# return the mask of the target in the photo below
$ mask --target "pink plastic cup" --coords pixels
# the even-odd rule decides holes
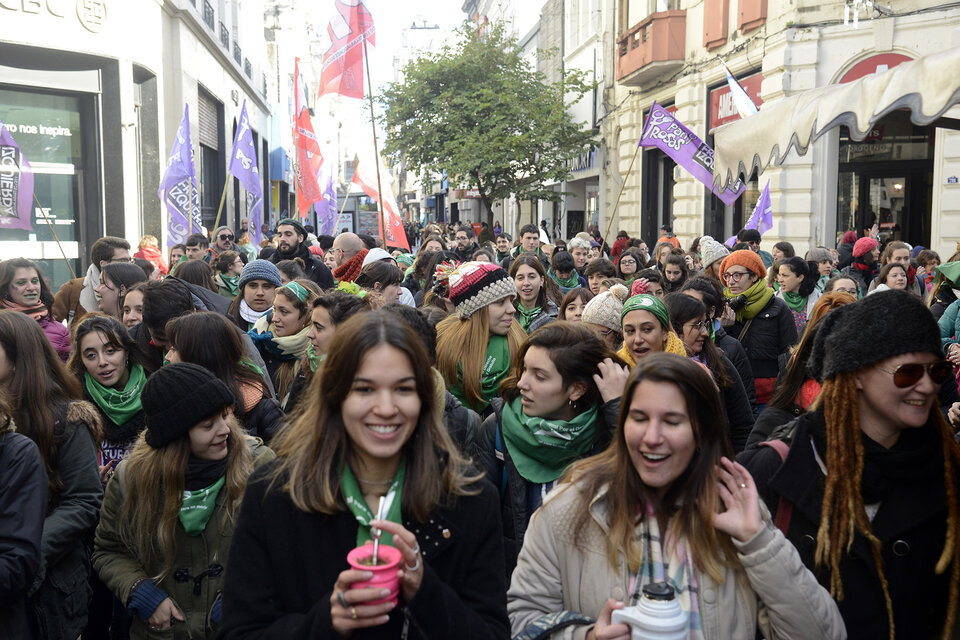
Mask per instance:
[[[372,572],[373,576],[370,580],[355,582],[351,585],[351,589],[376,588],[390,590],[389,596],[370,601],[363,604],[381,604],[390,601],[396,606],[399,592],[398,568],[402,557],[401,552],[394,547],[381,544],[378,548],[378,563],[375,567],[361,563],[361,560],[367,560],[373,556],[373,545],[367,544],[350,551],[347,556],[348,563],[352,569]]]

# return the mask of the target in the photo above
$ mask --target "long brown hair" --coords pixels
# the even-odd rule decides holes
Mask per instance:
[[[723,581],[723,566],[741,568],[730,537],[718,531],[711,522],[722,506],[717,489],[718,480],[716,470],[722,456],[733,457],[717,389],[709,374],[698,364],[682,356],[666,353],[653,353],[642,359],[630,374],[622,398],[616,433],[607,449],[602,453],[574,464],[564,478],[567,490],[576,485],[582,504],[575,526],[575,542],[579,545],[584,530],[591,519],[588,503],[605,488],[609,514],[609,528],[607,536],[607,557],[612,567],[617,568],[619,554],[623,552],[631,571],[636,571],[642,559],[642,551],[635,534],[639,514],[645,513],[644,504],[651,503],[659,516],[671,517],[674,539],[687,541],[697,570],[708,573],[715,581]],[[697,448],[688,469],[674,481],[661,500],[644,484],[632,463],[625,439],[625,423],[631,410],[632,398],[639,383],[645,381],[674,384],[684,397]]]
[[[91,312],[84,315],[73,329],[73,346],[70,358],[67,363],[67,368],[76,378],[79,384],[83,385],[87,370],[84,364],[80,346],[83,339],[91,333],[98,332],[102,333],[106,340],[106,344],[118,350],[126,351],[126,366],[128,373],[133,364],[140,364],[148,374],[153,371],[148,359],[130,336],[126,327],[117,318],[98,312]]]
[[[161,569],[153,579],[160,582],[173,568],[177,550],[176,529],[186,483],[186,475],[190,454],[190,443],[188,434],[161,448],[155,449],[146,442],[146,432],[142,432],[124,466],[127,489],[118,516],[118,529],[122,540],[145,568],[160,562]],[[233,520],[238,509],[252,468],[252,455],[245,441],[242,430],[231,415],[228,419],[230,429],[225,484],[226,497],[225,514],[219,525],[221,534],[226,523]]]
[[[286,285],[276,288],[276,295],[281,296],[295,308],[300,313],[300,319],[303,324],[300,332],[310,325],[313,303],[321,293],[315,282],[305,279],[298,279],[291,281],[300,285],[308,292],[304,300],[299,299],[293,289]],[[296,376],[300,359],[284,360],[276,367],[273,380],[278,400],[285,398]]]
[[[46,279],[44,274],[36,263],[30,260],[22,258],[7,259],[9,260],[0,261],[0,297],[11,301],[9,293],[9,287],[13,280],[17,268],[31,269],[35,270],[40,282],[40,302],[51,314],[54,296]]]
[[[80,385],[74,377],[67,374],[65,367],[37,322],[26,314],[9,310],[0,310],[0,347],[4,350],[6,357],[15,367],[12,377],[0,391],[4,392],[18,430],[36,443],[44,463],[51,494],[55,494],[62,486],[58,465],[58,452],[61,434],[55,432],[55,417],[53,408],[81,398]],[[87,425],[95,441],[99,436],[93,425]]]
[[[548,299],[558,306],[563,298],[558,286],[551,276],[549,277],[544,266],[536,254],[528,253],[521,253],[511,262],[509,274],[512,279],[515,279],[518,270],[520,266],[527,266],[535,270],[542,280],[541,285],[536,302],[536,306],[546,309]],[[515,299],[515,307],[520,305],[519,293]]]
[[[684,324],[703,316],[709,324],[713,321],[708,317],[706,305],[698,299],[680,292],[675,292],[667,295],[663,301],[669,312],[670,324],[678,330],[681,340],[685,331]],[[703,342],[701,353],[708,368],[713,375],[718,386],[722,388],[730,387],[734,382],[728,373],[720,350],[709,336]],[[695,355],[688,352],[688,356]]]
[[[347,509],[340,495],[341,474],[352,454],[352,445],[341,415],[342,402],[350,395],[356,374],[368,352],[381,345],[388,345],[404,353],[413,368],[416,391],[422,405],[416,429],[404,446],[406,461],[405,483],[402,492],[402,510],[405,516],[423,523],[436,506],[457,496],[476,493],[472,485],[479,477],[471,473],[469,463],[459,452],[441,421],[443,406],[435,390],[435,380],[429,367],[420,365],[429,360],[422,342],[405,322],[398,322],[392,314],[374,311],[356,314],[337,327],[337,337],[328,353],[323,367],[315,374],[305,395],[306,402],[287,428],[279,433],[271,444],[279,459],[272,480],[280,484],[297,508],[303,511],[331,514]]]
[[[890,640],[895,638],[893,607],[881,558],[881,543],[874,533],[865,509],[861,487],[865,456],[861,433],[856,372],[845,372],[824,381],[818,402],[823,408],[826,427],[826,466],[834,472],[826,474],[815,555],[816,565],[830,567],[830,594],[840,602],[844,597],[840,563],[852,544],[855,532],[859,531],[868,542],[883,592],[887,612]],[[928,418],[941,437],[943,453],[944,483],[947,510],[945,544],[934,571],[941,575],[950,567],[949,595],[943,639],[952,637],[960,589],[960,509],[956,487],[960,461],[960,447],[954,438],[953,430],[935,403]]]

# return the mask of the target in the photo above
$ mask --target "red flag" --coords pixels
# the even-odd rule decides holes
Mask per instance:
[[[301,218],[305,218],[311,206],[324,198],[317,177],[322,159],[319,145],[311,121],[302,79],[299,73],[299,58],[295,59],[295,104],[293,137],[296,142],[296,151],[297,157],[295,182],[296,180],[297,209]]]
[[[334,0],[335,12],[328,25],[328,35],[331,41],[331,47],[323,54],[319,96],[334,93],[355,98],[364,98],[363,55],[363,43],[366,39],[371,45],[375,45],[375,30],[372,16],[362,0]]]
[[[381,161],[379,165],[384,201],[381,205],[381,215],[377,217],[381,237],[385,238],[385,243],[389,246],[410,250],[406,235],[389,179],[389,174]],[[379,203],[380,195],[378,191],[377,168],[371,163],[362,163],[357,161],[352,182],[358,185],[367,196]],[[385,237],[383,234],[383,217],[385,213],[387,220],[387,228]]]

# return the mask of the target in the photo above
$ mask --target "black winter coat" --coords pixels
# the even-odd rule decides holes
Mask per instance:
[[[325,291],[334,287],[334,279],[331,270],[325,265],[321,259],[313,255],[305,244],[299,244],[293,255],[283,255],[278,251],[274,252],[268,259],[275,264],[286,259],[300,258],[305,265],[304,270],[306,277],[318,285],[320,289]]]
[[[939,638],[938,628],[945,619],[950,571],[938,576],[934,570],[945,541],[946,501],[942,470],[931,479],[919,479],[915,482],[898,482],[882,502],[871,524],[873,532],[881,541],[883,566],[894,608],[894,622],[897,640]],[[803,561],[825,588],[829,588],[829,571],[815,566],[814,557],[824,486],[823,475],[814,456],[812,432],[823,430],[823,415],[815,412],[798,418],[787,458],[782,463],[778,452],[768,447],[751,448],[739,455],[737,460],[749,470],[768,509],[775,515],[781,498],[794,505],[786,536],[797,548]],[[888,637],[887,615],[879,579],[868,543],[859,532],[840,566],[845,597],[838,604],[851,640],[874,640]],[[817,447],[821,461],[827,458],[819,443]],[[936,429],[929,424],[922,429]]]
[[[941,318],[945,311],[951,304],[957,300],[957,297],[949,283],[947,283],[943,286],[941,286],[936,295],[931,301],[930,310],[937,322]]]
[[[462,453],[468,454],[468,445],[475,438],[481,427],[481,420],[479,414],[464,405],[449,391],[445,389],[445,405],[442,419],[449,435]]]
[[[727,333],[725,328],[721,327],[716,331],[714,340],[716,345],[732,363],[740,377],[752,408],[756,411],[756,397],[753,371],[746,353],[741,343]]]
[[[729,329],[729,334],[740,341],[747,355],[755,378],[776,378],[778,373],[778,356],[799,341],[793,316],[784,301],[773,296],[768,303],[753,319],[744,336],[740,337],[746,324],[737,320]]]
[[[838,248],[838,263],[837,268],[841,270],[850,265],[853,260],[853,253],[854,243],[841,243]]]
[[[272,439],[282,428],[284,420],[284,415],[277,400],[271,397],[264,397],[249,411],[238,417],[247,434],[262,439],[267,446]]]
[[[756,411],[750,403],[742,382],[736,369],[727,357],[721,353],[722,363],[726,373],[732,383],[719,389],[721,402],[727,422],[731,443],[736,454],[744,449],[757,417]]]
[[[532,514],[527,512],[527,496],[531,484],[521,476],[512,459],[502,435],[501,418],[504,401],[499,397],[492,400],[490,406],[493,412],[487,416],[469,448],[474,463],[497,488],[500,496],[500,505],[504,545],[506,575],[511,576]],[[599,453],[607,447],[616,429],[620,404],[620,398],[602,404],[598,417],[602,422],[596,433],[594,444],[584,458]],[[498,431],[501,435],[499,451],[496,445]]]
[[[0,433],[0,637],[14,639],[31,639],[30,620],[32,616],[26,597],[39,571],[41,562],[41,539],[46,510],[48,485],[41,456],[35,443],[21,433]]]
[[[340,573],[348,568],[346,554],[356,546],[358,522],[346,508],[332,516],[298,510],[277,484],[268,491],[273,462],[254,472],[247,487],[233,539],[224,590],[223,619],[219,640],[271,639],[340,640],[331,625],[331,591]],[[417,536],[423,555],[423,582],[410,603],[400,602],[385,625],[354,632],[354,640],[400,638],[405,615],[410,620],[408,639],[486,639],[510,637],[506,607],[506,583],[502,569],[502,542],[495,490],[487,481],[479,482],[480,494],[460,497],[452,504],[436,508],[426,523],[403,522],[405,527]]]

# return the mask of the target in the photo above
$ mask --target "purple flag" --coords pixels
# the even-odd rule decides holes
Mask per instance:
[[[246,101],[244,100],[234,142],[229,171],[241,184],[246,192],[247,208],[249,212],[248,229],[250,240],[255,247],[259,247],[261,239],[261,227],[263,200],[262,184],[257,163],[257,156],[246,108]]]
[[[336,235],[336,225],[338,214],[338,201],[334,177],[335,166],[332,161],[333,155],[328,147],[323,154],[323,161],[318,172],[317,178],[322,190],[323,199],[315,204],[318,226],[317,235]]]
[[[158,190],[158,196],[166,205],[168,213],[168,226],[167,243],[168,247],[183,243],[191,232],[201,232],[202,228],[200,201],[193,158],[193,151],[190,137],[188,105],[185,105],[184,115],[180,125],[167,163],[167,167]],[[192,213],[193,225],[189,221]]]
[[[738,179],[731,189],[720,189],[714,186],[713,174],[714,162],[714,150],[701,140],[665,109],[655,102],[651,108],[639,144],[643,147],[653,146],[659,148],[701,182],[727,205],[732,205],[745,189],[743,183]]]
[[[769,179],[760,197],[757,202],[753,212],[743,228],[748,229],[757,229],[761,235],[772,228],[773,224],[772,217],[772,203],[769,190]]]
[[[0,228],[33,230],[31,219],[32,203],[34,195],[34,176],[29,163],[23,155],[19,147],[4,124],[0,122]]]

